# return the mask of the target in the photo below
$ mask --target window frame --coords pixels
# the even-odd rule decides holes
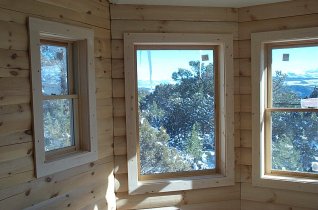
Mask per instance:
[[[271,136],[269,132],[271,131],[271,122],[267,119],[271,119],[271,113],[276,110],[284,111],[307,111],[311,112],[317,109],[307,108],[273,108],[269,101],[271,97],[271,68],[270,64],[271,58],[271,51],[274,47],[279,48],[283,46],[290,47],[308,44],[313,42],[317,43],[318,33],[318,27],[310,28],[279,31],[252,33],[251,38],[251,43],[252,85],[252,148],[253,161],[252,174],[252,184],[256,186],[293,190],[318,193],[318,180],[316,175],[303,172],[292,172],[272,170],[271,161]]]
[[[141,175],[140,170],[141,172],[140,161],[138,161],[138,179],[142,181],[161,179],[178,178],[196,176],[208,175],[217,174],[220,170],[220,164],[221,166],[219,155],[220,155],[219,142],[219,137],[218,132],[219,124],[218,117],[219,113],[217,110],[219,106],[219,100],[218,96],[219,82],[218,73],[219,75],[218,60],[218,46],[206,45],[147,45],[135,45],[135,53],[137,53],[137,50],[212,50],[213,52],[214,75],[215,101],[214,112],[215,110],[215,149],[216,147],[215,156],[216,167],[213,169],[198,170],[179,172],[173,172],[156,174],[146,175]],[[137,160],[140,160],[139,141],[137,141]],[[137,139],[139,139],[139,125],[137,127]],[[139,121],[139,116],[137,116],[136,124],[138,125]],[[136,71],[137,74],[137,68]]]
[[[136,194],[196,189],[232,185],[234,185],[234,161],[235,157],[234,152],[234,111],[233,102],[234,98],[233,91],[233,36],[230,34],[204,34],[144,33],[124,33],[125,73],[125,83],[127,146],[128,174],[128,182],[129,194]],[[138,96],[137,87],[136,50],[140,46],[145,46],[150,47],[146,49],[168,48],[179,49],[191,48],[196,46],[217,46],[219,53],[213,57],[218,57],[218,79],[219,83],[216,91],[219,95],[219,120],[218,118],[219,129],[217,130],[220,141],[218,147],[220,153],[217,160],[219,164],[218,173],[200,174],[200,170],[193,174],[190,171],[188,176],[183,175],[187,173],[181,172],[182,176],[172,177],[166,177],[167,174],[161,174],[157,176],[150,175],[150,179],[140,179],[139,168],[139,161],[137,148],[139,143],[138,124],[138,107],[137,102]]]
[[[87,163],[97,160],[98,156],[97,151],[96,109],[95,81],[94,54],[94,33],[91,29],[80,27],[29,17],[29,32],[32,92],[33,123],[35,151],[34,155],[35,159],[36,176],[41,177]],[[54,100],[56,99],[70,99],[72,102],[72,115],[74,127],[74,146],[66,147],[49,151],[45,151],[44,134],[43,111],[42,101],[47,100]],[[42,93],[41,62],[40,47],[43,43],[50,43],[54,46],[62,45],[67,46],[68,52],[68,64],[68,79],[71,78],[73,84],[68,83],[69,93],[64,95],[57,95],[47,96]]]

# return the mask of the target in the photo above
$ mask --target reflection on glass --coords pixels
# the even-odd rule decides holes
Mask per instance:
[[[56,46],[49,44],[41,44],[40,50],[41,58],[41,69],[42,91],[43,95],[65,95],[69,93],[68,86],[68,80],[67,57],[67,46]]]
[[[272,81],[273,93],[273,107],[280,108],[318,108],[318,46],[304,46],[300,47],[284,48],[272,49],[272,71],[273,77]]]
[[[63,148],[74,145],[73,123],[73,119],[72,100],[64,99],[60,99],[56,100],[44,100],[43,103],[44,133],[45,151],[49,151]]]
[[[136,54],[137,60],[139,122],[140,170],[141,175],[147,175],[174,172],[193,171],[209,169],[214,169],[216,164],[215,147],[215,98],[214,81],[213,50],[137,50]]]
[[[318,112],[272,112],[272,169],[277,170],[289,171],[306,172],[318,173]]]

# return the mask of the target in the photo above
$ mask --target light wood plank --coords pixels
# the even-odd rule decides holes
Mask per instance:
[[[126,174],[128,173],[127,162],[127,156],[125,155],[117,155],[115,156],[114,167],[114,173],[117,174]]]
[[[126,155],[127,153],[127,146],[126,137],[124,136],[120,136],[118,137],[114,137],[114,155]]]
[[[135,5],[111,5],[111,19],[114,20],[168,20],[191,21],[228,21],[237,22],[238,18],[238,9],[230,8],[195,7],[167,6],[157,6]]]
[[[5,146],[10,145],[23,143],[30,142],[33,140],[32,137],[32,130],[30,129],[28,130],[24,130],[11,133],[7,134],[3,133],[0,134],[0,146]]]
[[[267,188],[254,187],[249,183],[242,183],[242,188],[241,192],[242,192],[241,196],[242,200],[247,200],[256,201],[264,203],[271,203],[276,204],[289,205],[297,207],[308,208],[312,208],[316,209],[318,205],[318,203],[317,194],[313,193],[309,193],[294,191],[282,190],[278,190]]]
[[[252,181],[252,166],[250,165],[241,165],[240,169],[241,171],[241,180],[239,181],[244,182],[251,183]]]
[[[252,149],[250,148],[240,148],[240,164],[245,165],[252,165]]]
[[[33,151],[33,143],[31,142],[28,142],[19,144],[4,146],[0,147],[0,163],[16,159],[21,158],[25,158],[32,155]]]
[[[243,94],[245,95],[240,95],[240,101],[237,103],[240,103],[240,108],[241,112],[252,112],[252,102],[251,95],[247,95]]]
[[[19,71],[17,71],[14,69],[20,70],[25,70],[29,71],[30,66],[29,65],[29,57],[27,52],[25,51],[12,50],[0,49],[0,61],[1,59],[0,67],[3,68],[8,69],[12,69],[14,70],[11,70],[16,72],[10,72],[10,76],[18,76]],[[0,74],[1,76],[2,72],[0,69]]]
[[[233,33],[235,41],[238,39],[238,34],[237,29],[238,31],[237,23],[229,22],[197,22],[175,21],[142,21],[120,20],[112,20],[112,39],[123,39],[123,33],[126,32],[135,33],[139,32],[146,33]]]
[[[116,98],[124,98],[125,96],[125,83],[124,79],[115,79],[111,80],[113,81],[113,97]]]
[[[242,200],[241,203],[242,210],[256,210],[254,209],[261,210],[315,210],[312,208],[305,208],[292,206],[288,204],[284,205],[280,205],[271,203],[266,203],[250,201],[246,200]],[[317,209],[316,207],[315,209]]]
[[[7,177],[13,176],[13,175],[29,171],[32,171],[34,168],[33,158],[30,154],[30,156],[19,158],[3,162],[0,163],[0,179]]]
[[[298,0],[296,1],[291,1],[272,4],[268,4],[256,6],[241,8],[239,10],[239,22],[253,21],[260,20],[277,18],[286,17],[298,16],[311,14],[318,13],[318,2],[315,0]]]
[[[39,1],[33,0],[26,0],[22,1],[16,0],[2,0],[0,3],[0,7],[5,9],[18,11],[21,12],[40,16],[49,18],[58,19],[63,19],[80,22],[99,27],[109,29],[110,27],[110,23],[107,19],[96,16],[93,16],[89,13],[75,11],[69,8],[65,8],[53,5],[49,5],[45,3]]]
[[[240,132],[241,143],[241,147],[246,147],[251,148],[252,146],[252,133],[251,129],[241,129]]]
[[[99,57],[97,58],[95,58],[95,67],[96,71],[95,72],[95,76],[98,78],[102,77],[103,78],[111,78],[112,71],[111,64],[111,59],[107,58],[103,58]]]
[[[317,27],[318,25],[318,14],[310,14],[312,15],[308,15],[289,17],[281,18],[265,20],[256,21],[239,23],[239,39],[242,40],[248,40],[251,38],[250,34],[256,32],[273,31],[291,29],[303,28],[312,27]]]
[[[27,50],[28,41],[28,37],[26,25],[17,24],[12,22],[0,21],[0,29],[1,27],[0,34],[0,48],[3,49],[25,50]],[[1,1],[0,3],[0,8],[1,6]]]
[[[113,112],[115,117],[124,117],[126,112],[125,105],[125,98],[114,98],[113,101]]]
[[[241,95],[246,94],[251,94],[251,77],[240,77],[240,91],[239,91]]]
[[[18,109],[18,110],[14,112],[8,108],[1,106],[2,108],[8,110],[6,111],[11,111],[14,113],[9,113],[1,114],[0,117],[0,130],[1,136],[21,131],[30,130],[31,128],[31,120],[32,118],[31,113],[31,109],[29,106],[25,106],[25,107],[13,105],[13,107]],[[0,140],[1,143],[3,141],[1,140]],[[1,110],[4,111],[6,110]]]
[[[126,132],[126,124],[125,117],[114,117],[114,136],[125,136]]]
[[[124,63],[123,59],[112,59],[112,78],[116,79],[120,78],[124,78]]]
[[[239,59],[239,75],[242,76],[247,76],[245,77],[251,76],[251,60],[248,58],[241,58],[243,59]]]
[[[101,4],[101,3],[97,1],[85,0],[75,0],[77,1],[69,0],[37,0],[39,1],[47,4],[52,5],[70,10],[88,14],[92,16],[96,16],[102,18],[106,20],[109,20],[110,16],[109,11],[109,4],[105,2],[106,3]]]

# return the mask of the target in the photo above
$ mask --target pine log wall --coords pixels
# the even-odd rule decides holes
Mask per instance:
[[[241,167],[241,210],[318,210],[318,194],[298,192],[297,191],[279,190],[274,189],[253,187],[251,183],[252,159],[252,146],[251,127],[252,123],[251,118],[252,114],[251,91],[251,33],[258,32],[273,31],[291,29],[295,29],[318,26],[318,0],[298,0],[289,2],[272,4],[243,8],[239,8],[239,38],[240,94],[240,119],[241,157],[240,161]]]
[[[120,209],[156,209],[173,210],[181,208],[185,210],[191,209],[206,210],[210,209],[225,210],[318,210],[318,194],[253,187],[251,183],[252,157],[251,120],[251,73],[250,34],[254,32],[290,29],[318,26],[318,0],[298,0],[285,3],[281,3],[236,9],[228,8],[144,6],[110,5],[107,0],[0,0],[0,209],[97,209]],[[127,192],[127,174],[124,84],[123,47],[123,32],[166,32],[189,33],[230,33],[234,35],[235,124],[236,180],[235,186],[187,191],[130,196]],[[99,154],[99,161],[74,168],[42,178],[36,179],[34,173],[31,98],[30,69],[28,47],[27,18],[29,16],[92,28],[95,32],[95,53]]]
[[[238,41],[238,10],[230,8],[179,7],[157,6],[115,5],[111,5],[112,61],[114,129],[115,188],[117,199],[117,209],[149,209],[167,207],[171,207],[168,209],[213,209],[236,210],[240,209],[240,176],[239,169],[240,139],[239,135],[240,131],[240,126],[239,122],[240,118],[239,66]],[[237,183],[233,186],[197,190],[150,194],[132,195],[128,195],[127,162],[126,153],[125,118],[124,65],[123,34],[126,32],[134,32],[145,33],[149,32],[158,33],[168,32],[173,33],[229,33],[234,35],[235,81],[235,111],[236,131],[235,129],[237,171],[236,176]]]
[[[115,203],[113,169],[113,132],[112,99],[111,53],[109,5],[108,0],[0,0],[0,209],[11,210],[28,208],[33,209],[92,209],[96,208],[101,209],[115,209]],[[98,134],[98,147],[99,157],[97,161],[41,178],[35,178],[33,155],[32,123],[30,68],[28,46],[28,38],[27,19],[30,16],[94,29],[95,37],[95,54]]]

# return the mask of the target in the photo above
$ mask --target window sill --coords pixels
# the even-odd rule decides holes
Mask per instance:
[[[235,184],[234,177],[227,177],[220,174],[214,174],[216,175],[199,176],[182,178],[168,179],[162,179],[142,181],[138,181],[136,185],[130,186],[129,190],[129,194],[140,194],[149,193],[166,192],[197,189],[216,187],[226,186],[230,186]]]
[[[318,193],[318,180],[316,179],[308,178],[290,177],[286,176],[268,175],[262,175],[264,176],[257,178],[252,179],[252,183],[254,186],[279,189],[292,190],[306,192],[314,193]]]

